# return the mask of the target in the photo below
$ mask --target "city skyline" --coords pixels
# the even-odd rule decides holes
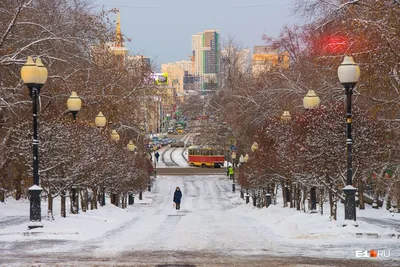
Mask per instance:
[[[131,54],[141,54],[151,58],[159,66],[164,63],[191,59],[187,56],[192,52],[191,45],[191,35],[210,29],[219,30],[222,45],[231,37],[242,47],[252,49],[254,45],[266,45],[262,38],[263,34],[276,37],[285,24],[292,24],[295,20],[291,10],[291,0],[274,1],[270,3],[260,0],[251,0],[244,3],[238,0],[222,1],[214,2],[210,0],[201,1],[201,6],[187,3],[180,0],[168,3],[158,0],[137,0],[133,2],[125,0],[97,0],[93,3],[98,9],[104,5],[105,9],[119,8],[121,16],[121,31],[132,40],[125,43]],[[117,19],[115,14],[111,19]]]

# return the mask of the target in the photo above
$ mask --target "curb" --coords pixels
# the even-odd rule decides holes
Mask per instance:
[[[355,235],[357,237],[361,237],[376,238],[380,238],[384,237],[389,238],[394,238],[399,239],[400,237],[400,233],[386,234],[379,235],[378,233],[355,233],[352,235]]]

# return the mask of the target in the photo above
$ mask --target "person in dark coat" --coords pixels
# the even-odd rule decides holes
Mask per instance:
[[[175,192],[174,195],[173,201],[175,204],[176,210],[179,210],[180,209],[180,205],[182,196],[182,192],[181,192],[179,187],[177,187]]]
[[[159,159],[160,153],[159,155],[158,150],[155,154],[156,160],[158,163]]]

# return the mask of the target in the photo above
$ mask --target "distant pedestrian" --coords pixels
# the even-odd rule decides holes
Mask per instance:
[[[230,179],[233,179],[234,171],[232,166],[229,166],[228,168],[228,172]]]
[[[180,205],[182,196],[182,192],[181,192],[179,187],[177,187],[175,192],[174,195],[173,201],[175,205],[177,211],[178,210],[180,209]]]
[[[155,155],[157,162],[158,162],[160,154],[159,155],[158,150],[155,154]]]

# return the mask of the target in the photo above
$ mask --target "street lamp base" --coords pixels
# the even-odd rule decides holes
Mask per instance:
[[[43,228],[43,226],[42,222],[38,221],[30,221],[28,225],[28,228],[31,229],[39,228]]]
[[[39,227],[43,227],[42,223],[41,222],[41,200],[40,195],[41,197],[42,188],[36,185],[34,185],[29,188],[30,200],[30,223],[28,224],[28,228],[31,229]]]
[[[235,192],[235,184],[233,182],[232,187],[232,192]]]
[[[345,222],[346,220],[351,221],[356,221],[356,211],[355,194],[357,190],[357,189],[350,185],[348,185],[342,189],[345,194]]]
[[[350,226],[358,227],[358,223],[356,221],[352,220],[345,220],[342,225],[343,227]]]

